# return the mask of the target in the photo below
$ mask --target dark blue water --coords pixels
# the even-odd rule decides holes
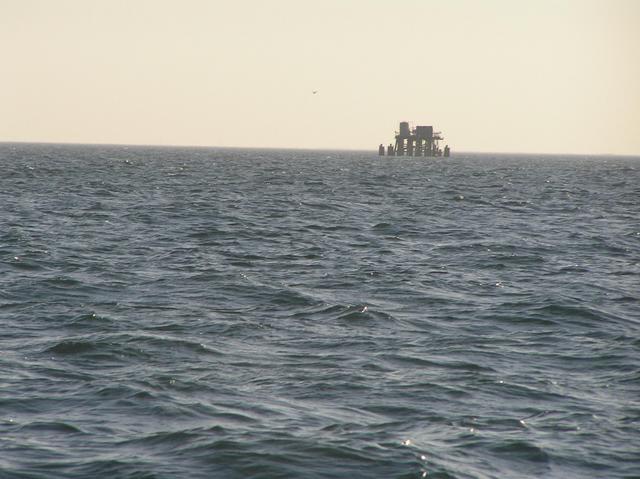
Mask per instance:
[[[467,155],[448,159],[381,158],[367,153],[298,151],[31,145],[3,144],[0,151],[0,478],[6,478],[625,478],[640,477],[640,163],[638,158]]]

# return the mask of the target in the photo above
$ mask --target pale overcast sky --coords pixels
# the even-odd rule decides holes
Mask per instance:
[[[0,141],[18,141],[367,149],[376,150],[379,143],[389,143],[400,120],[436,126],[455,151],[531,152],[640,154],[640,0],[55,0],[0,0]]]

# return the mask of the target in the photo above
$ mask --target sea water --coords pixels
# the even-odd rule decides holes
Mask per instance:
[[[365,152],[1,144],[0,155],[0,478],[640,478],[640,158],[520,155],[457,154],[450,158],[388,158]]]

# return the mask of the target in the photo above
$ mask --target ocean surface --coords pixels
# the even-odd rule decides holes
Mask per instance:
[[[470,154],[438,159],[382,157],[366,152],[0,144],[0,478],[480,478],[640,478],[640,158]]]

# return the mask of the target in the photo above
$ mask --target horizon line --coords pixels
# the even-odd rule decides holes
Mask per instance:
[[[318,147],[289,147],[267,146],[233,146],[211,145],[177,144],[126,143],[90,142],[60,141],[36,141],[14,140],[0,140],[0,145],[17,144],[34,145],[91,146],[134,147],[179,148],[221,149],[252,150],[280,150],[303,151],[327,151],[372,152],[378,157],[377,148],[367,149],[356,148]],[[514,155],[569,156],[606,157],[621,157],[640,158],[640,153],[633,154],[629,153],[570,153],[566,152],[498,151],[463,150],[456,150],[452,148],[452,158],[456,154],[465,154],[473,155],[477,154]],[[405,155],[401,157],[414,157]]]

